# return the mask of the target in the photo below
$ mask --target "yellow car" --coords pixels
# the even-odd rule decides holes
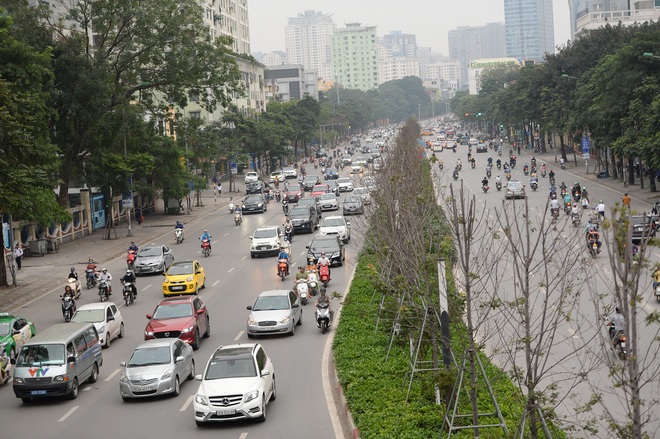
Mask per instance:
[[[165,279],[162,285],[162,292],[165,297],[176,295],[192,294],[196,295],[200,288],[205,288],[205,272],[199,261],[186,261],[184,262],[177,262],[171,265],[168,270],[164,273]]]

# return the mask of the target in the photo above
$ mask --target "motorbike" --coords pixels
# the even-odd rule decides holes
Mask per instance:
[[[571,203],[569,202],[565,203],[564,204],[564,210],[566,214],[569,214],[571,211]]]
[[[302,305],[306,305],[308,300],[309,290],[308,284],[306,280],[304,279],[300,279],[295,283],[294,288],[297,292],[302,304]]]
[[[582,199],[582,208],[584,209],[588,209],[589,207],[589,201],[586,197]]]
[[[579,202],[581,199],[581,194],[577,192],[574,192],[573,194],[573,198],[575,202]]]
[[[109,295],[108,286],[107,280],[99,280],[98,289],[101,303],[102,302],[108,299]]]
[[[474,169],[476,168],[476,162],[471,162],[471,168]]]
[[[328,265],[324,265],[319,267],[319,274],[320,280],[324,287],[328,287],[327,286],[330,280],[330,271]]]
[[[87,289],[91,289],[91,288],[96,286],[96,275],[95,270],[90,268],[91,269],[86,269],[86,283]]]
[[[70,286],[75,295],[75,299],[77,299],[81,296],[82,288],[80,281],[77,280],[72,278],[68,278],[66,286]]]
[[[282,279],[280,280],[284,281],[287,275],[288,260],[284,259],[278,259],[278,276]]]
[[[287,200],[283,200],[282,203],[283,214],[284,213],[286,215],[288,214],[289,208]]]
[[[511,173],[509,172],[507,173],[506,174],[506,178],[507,180],[511,180]]]
[[[653,285],[654,293],[655,297],[658,302],[660,302],[660,283],[654,283]]]
[[[502,186],[501,182],[496,182],[495,186],[496,186],[497,191],[501,191],[502,187]]]
[[[308,271],[308,277],[307,281],[309,294],[312,296],[316,296],[319,290],[318,283],[319,279],[316,271],[312,270],[313,271]]]
[[[234,203],[230,201],[228,205],[230,215],[231,214],[234,212],[235,207]]]
[[[129,250],[127,254],[127,263],[128,269],[133,270],[133,268],[136,256],[136,251],[132,250]]]
[[[442,170],[443,170],[444,166],[442,162],[440,162],[439,165],[439,169]]]
[[[575,227],[579,227],[581,221],[580,219],[580,215],[576,213],[574,214],[572,214],[572,222]]]
[[[534,192],[535,191],[538,189],[538,183],[534,181],[530,183],[530,186]]]
[[[284,235],[287,241],[290,243],[292,242],[293,232],[293,228],[290,226],[285,226],[284,231]]]
[[[60,296],[62,300],[62,304],[61,305],[63,317],[66,323],[70,322],[76,309],[76,305],[74,297],[68,294]]]
[[[560,190],[560,194],[562,198],[562,200],[565,196],[567,192],[566,188],[561,188]]]
[[[281,193],[279,190],[275,192],[275,199],[277,203],[278,201],[278,204],[281,200]]]
[[[491,170],[490,169],[486,171],[486,174],[488,178],[491,178],[492,172],[491,174]]]
[[[177,244],[180,244],[182,241],[183,243],[183,230],[178,228],[176,229],[175,230],[175,239]]]
[[[588,249],[590,253],[593,258],[596,258],[599,252],[598,245],[596,241],[587,241]]]
[[[331,322],[330,317],[330,304],[319,304],[316,308],[315,314],[317,325],[321,330],[322,334],[325,334]]]
[[[237,212],[235,213],[234,214],[234,221],[236,226],[240,225],[242,222],[242,217],[241,213]]]
[[[554,186],[555,184],[555,178],[556,177],[552,176],[549,178],[549,182],[551,186]]]
[[[483,185],[482,188],[483,192],[486,193],[488,192],[489,188],[489,186],[487,185]]]
[[[458,172],[454,172],[452,177],[453,177],[454,180],[458,180],[459,176]]]
[[[500,170],[502,166],[501,162],[498,162],[497,165],[498,170]]]
[[[543,168],[541,171],[541,175],[544,179],[546,176],[546,172]]]
[[[562,158],[560,161],[560,167],[563,171],[564,170],[566,169],[565,162]]]
[[[626,344],[627,338],[622,330],[617,331],[614,334],[613,325],[611,322],[608,326],[608,329],[611,342],[611,346],[614,353],[618,356],[620,360],[625,361],[627,353],[627,349]]]
[[[209,239],[204,239],[201,244],[202,254],[206,257],[210,256],[211,248]]]
[[[458,170],[459,171],[463,170],[462,169],[462,164],[458,164],[456,167]]]
[[[524,167],[523,170],[525,176],[529,175],[529,169],[526,167]]]
[[[551,215],[553,219],[553,220],[557,220],[559,217],[559,209],[557,208],[552,208],[551,211]]]
[[[133,289],[134,287],[134,283],[132,282],[124,282],[123,285],[123,296],[126,306],[128,306],[134,302],[136,297]]]

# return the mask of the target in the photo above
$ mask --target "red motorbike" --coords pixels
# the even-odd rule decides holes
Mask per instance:
[[[205,257],[207,257],[210,255],[211,249],[210,241],[208,239],[204,239],[201,244],[202,252]]]
[[[325,265],[323,265],[319,267],[319,276],[320,280],[324,287],[328,287],[327,286],[330,280],[330,271],[329,266]]]
[[[281,279],[283,282],[288,274],[287,272],[288,270],[288,263],[287,259],[278,259],[278,276],[282,278]]]
[[[134,266],[134,264],[136,257],[136,251],[132,250],[129,250],[127,254],[127,263],[128,269],[132,270]]]

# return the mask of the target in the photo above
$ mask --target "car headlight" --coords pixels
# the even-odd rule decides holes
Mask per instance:
[[[147,336],[152,337],[154,334],[154,332],[152,331],[145,331],[145,336]]]
[[[161,378],[162,379],[166,379],[171,377],[172,376],[172,372],[171,370],[164,372]]]
[[[198,394],[196,394],[195,397],[195,402],[201,405],[209,406],[207,399],[204,395]]]
[[[53,382],[64,382],[68,381],[68,376],[62,375],[58,375],[53,378]]]
[[[247,393],[245,397],[245,401],[246,403],[258,397],[260,393],[259,390],[254,390],[254,391]]]
[[[24,382],[23,378],[15,377],[14,376],[13,384],[17,384],[20,385],[24,384]]]
[[[248,325],[253,326],[257,324],[256,320],[251,316],[249,316],[247,320]]]
[[[194,325],[191,326],[182,330],[182,333],[186,333],[190,332],[194,329]]]
[[[257,207],[262,207],[262,203],[258,203]]]
[[[105,326],[101,326],[98,330],[97,332],[102,335],[105,333]]]
[[[340,256],[340,253],[338,252],[334,252],[336,253],[333,253],[331,257],[334,258],[336,258]]]
[[[164,284],[169,283],[169,280],[166,276],[165,279],[163,281]]]
[[[125,383],[129,383],[130,380],[128,378],[125,374],[122,374],[120,377],[120,382]]]
[[[287,316],[285,317],[278,322],[281,324],[286,324],[290,322],[290,316]]]
[[[186,282],[192,282],[194,280],[194,276],[192,275],[190,275],[190,276],[186,278]]]

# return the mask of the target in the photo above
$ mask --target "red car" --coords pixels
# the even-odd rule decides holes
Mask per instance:
[[[315,197],[319,197],[324,194],[330,192],[330,187],[326,184],[316,184],[312,189],[310,196]]]
[[[297,202],[304,196],[304,192],[299,186],[297,187],[293,186],[295,187],[289,187],[287,192],[286,190],[285,195],[285,196],[288,202]]]
[[[196,351],[199,347],[200,339],[210,337],[210,322],[207,308],[198,296],[179,296],[164,299],[160,301],[153,313],[146,316],[149,320],[144,333],[144,339],[179,338],[191,346]]]

